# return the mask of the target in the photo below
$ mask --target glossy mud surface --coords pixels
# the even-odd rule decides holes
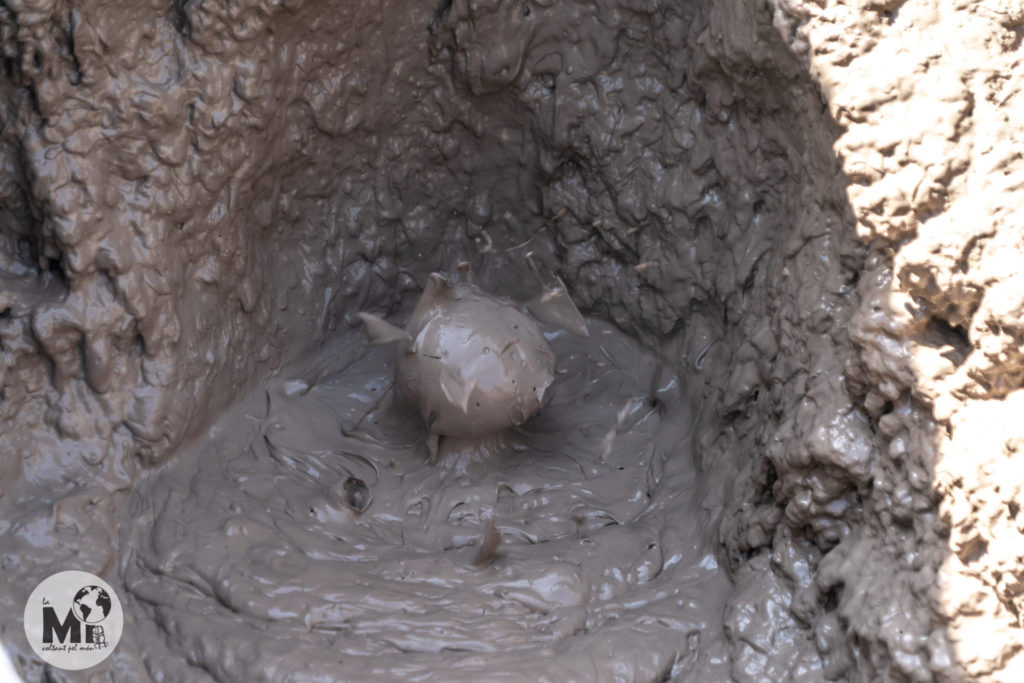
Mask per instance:
[[[84,679],[43,665],[24,639],[24,601],[44,576],[72,568],[101,575],[127,604],[129,625],[113,657],[84,675],[90,682],[301,679],[365,678],[659,679],[666,671],[717,682],[723,650],[734,681],[1024,681],[1024,474],[1020,415],[1024,412],[1024,298],[1021,190],[1024,186],[1024,6],[1007,0],[644,2],[629,0],[162,1],[0,1],[0,571],[0,640],[26,681]],[[526,255],[558,276],[582,311],[613,324],[686,375],[691,404],[663,391],[661,413],[626,409],[617,438],[606,438],[629,399],[649,395],[651,360],[631,349],[621,374],[596,347],[555,384],[570,392],[510,439],[525,448],[426,468],[422,435],[387,404],[388,359],[344,336],[360,310],[392,315],[419,295],[429,273],[469,262],[486,292],[528,301]],[[632,499],[651,464],[647,440],[666,458],[650,502]],[[641,569],[653,537],[662,555],[662,572],[641,585]],[[374,400],[351,395],[378,382],[380,423],[357,420]],[[711,547],[731,582],[700,578]],[[476,570],[481,536],[498,555]],[[686,469],[691,448],[703,480]]]
[[[486,442],[443,441],[440,465],[429,465],[422,423],[393,391],[393,349],[363,346],[360,333],[338,338],[315,357],[276,376],[238,405],[170,466],[142,478],[132,494],[129,548],[122,567],[131,610],[200,676],[240,680],[470,680],[513,678],[517,680],[658,680],[685,669],[692,681],[727,678],[721,611],[730,586],[712,551],[691,450],[691,406],[681,379],[659,369],[659,362],[605,324],[591,321],[591,339],[583,340],[560,331],[546,334],[558,359],[550,404],[522,427]],[[482,540],[492,520],[500,541],[494,558],[480,557]]]

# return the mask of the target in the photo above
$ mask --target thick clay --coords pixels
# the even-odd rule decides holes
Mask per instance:
[[[1021,50],[1024,10],[1010,0],[652,2],[515,0],[363,3],[262,0],[137,3],[6,0],[0,11],[0,635],[25,680],[80,680],[79,675],[44,668],[25,641],[19,619],[27,594],[47,575],[70,568],[101,574],[128,604],[127,636],[90,680],[337,678],[568,680],[1020,680],[1024,675],[1020,445],[1024,343]],[[594,326],[611,334],[551,339],[566,375],[555,375],[553,407],[473,460],[455,444],[436,469],[426,464],[417,420],[385,397],[392,353],[360,346],[356,313],[400,315],[435,271],[451,272],[467,261],[484,291],[526,302],[539,296],[529,263],[558,275]],[[500,540],[493,559],[475,561],[492,525]]]

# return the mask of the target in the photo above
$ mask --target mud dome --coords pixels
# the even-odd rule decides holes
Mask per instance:
[[[1021,10],[1009,2],[585,2],[210,2],[122,3],[7,0],[0,8],[3,69],[0,139],[0,634],[25,680],[79,680],[34,658],[18,618],[38,581],[65,568],[96,572],[114,586],[126,608],[126,636],[89,680],[729,680],[1021,680],[1020,421],[1024,367],[1024,286],[1019,275],[1022,171]],[[354,314],[367,309],[401,323],[431,271],[453,272],[466,260],[486,291],[523,300],[536,293],[525,255],[562,278],[593,328],[586,343],[546,328],[558,362],[552,405],[476,459],[456,448],[431,468],[415,416],[390,398],[391,354],[362,347]],[[347,478],[364,480],[373,501],[358,517],[345,504]],[[491,565],[473,562],[491,521],[502,539]]]

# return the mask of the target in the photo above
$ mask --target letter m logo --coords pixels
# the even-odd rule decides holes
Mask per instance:
[[[81,630],[79,621],[74,615],[73,611],[69,609],[64,621],[59,620],[56,613],[52,607],[46,605],[43,609],[43,642],[48,644],[53,643],[53,637],[55,632],[59,643],[64,643],[70,632],[70,643],[81,643]]]

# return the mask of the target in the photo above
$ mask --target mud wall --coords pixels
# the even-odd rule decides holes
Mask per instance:
[[[526,253],[560,272],[583,310],[617,325],[696,378],[705,507],[718,515],[722,554],[737,588],[722,613],[732,644],[733,675],[740,680],[837,677],[999,675],[1019,649],[1016,523],[1013,408],[1020,383],[1021,306],[1013,258],[1021,247],[1014,203],[1021,162],[1013,147],[1021,18],[997,2],[940,8],[938,3],[761,3],[532,2],[238,3],[192,1],[156,4],[7,2],[0,9],[3,53],[0,335],[4,567],[12,567],[3,613],[20,614],[19,594],[75,556],[76,567],[110,576],[120,553],[117,519],[133,482],[274,369],[312,349],[363,307],[386,310],[419,290],[424,273],[468,260],[491,289],[516,293]],[[141,666],[142,652],[126,652],[111,667]],[[1005,637],[970,640],[998,626]]]
[[[848,372],[850,394],[872,420],[878,452],[863,499],[863,525],[820,563],[816,590],[835,590],[835,620],[848,645],[833,649],[839,661],[850,655],[859,670],[889,669],[910,680],[944,679],[1013,680],[1021,675],[1019,496],[1021,476],[1015,456],[1021,427],[1008,417],[1020,403],[1022,290],[1015,262],[1021,249],[1021,218],[1016,199],[1022,177],[1019,71],[1024,13],[1016,3],[865,2],[853,4],[777,3],[776,24],[821,85],[833,117],[845,130],[834,146],[850,182],[848,193],[860,238],[872,248],[859,287],[863,299],[849,329],[858,357]],[[820,621],[822,633],[837,632]]]
[[[442,161],[438,139],[424,123],[426,112],[407,118],[401,108],[431,91],[424,79],[423,41],[366,9],[342,5],[328,13],[277,4],[176,3],[126,8],[115,4],[9,3],[5,9],[8,86],[5,92],[7,207],[3,245],[8,269],[18,277],[5,326],[26,344],[8,349],[8,407],[21,407],[21,421],[43,417],[60,445],[93,463],[139,455],[156,460],[256,378],[321,335],[347,295],[359,299],[397,284],[393,253],[423,239],[427,219],[419,202],[459,170],[422,171]],[[388,14],[407,17],[405,30],[422,34],[428,15],[394,7]]]

